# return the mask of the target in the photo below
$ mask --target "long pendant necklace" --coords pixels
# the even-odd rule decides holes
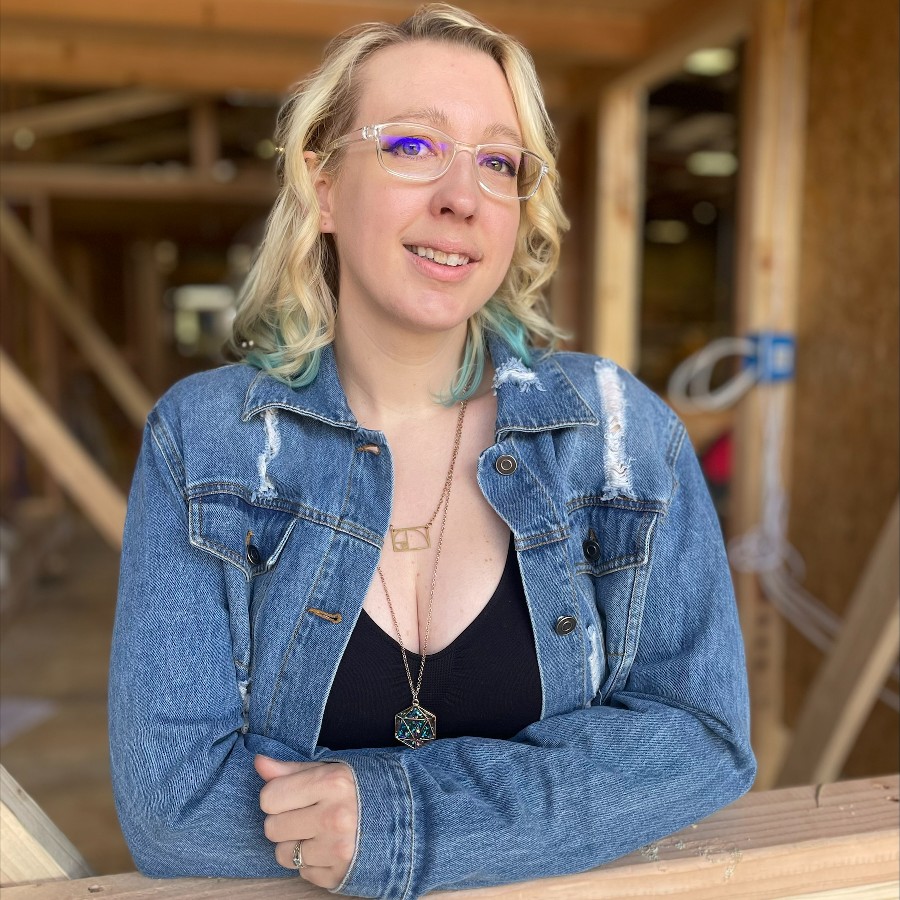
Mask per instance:
[[[431,539],[430,530],[436,519],[444,503],[448,500],[458,446],[458,441],[453,452],[449,469],[438,502],[430,519],[425,524],[408,526],[396,528],[389,524],[389,529],[393,552],[406,552],[427,549],[431,548]],[[465,403],[462,403],[456,431],[460,431],[465,411]]]
[[[444,489],[430,526],[443,505],[431,578],[427,618],[417,681],[413,682],[407,654],[384,575],[380,565],[376,567],[400,646],[405,671],[412,697],[412,704],[395,715],[395,739],[415,750],[436,738],[436,716],[419,704],[419,696],[422,685],[429,639],[437,572],[449,506],[450,489],[460,444],[467,402],[461,401],[453,449]]]

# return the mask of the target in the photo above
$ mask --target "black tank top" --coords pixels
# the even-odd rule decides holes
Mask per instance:
[[[508,739],[539,718],[542,704],[541,686],[532,628],[515,552],[511,541],[502,578],[485,608],[449,646],[427,657],[419,703],[436,716],[437,738],[468,736]],[[400,746],[394,736],[394,715],[412,704],[399,643],[379,627],[363,609],[343,656],[328,697],[318,743],[333,750]],[[409,667],[415,682],[419,672],[420,655],[408,653]]]

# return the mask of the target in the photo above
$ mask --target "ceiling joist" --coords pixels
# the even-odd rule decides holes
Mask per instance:
[[[141,88],[113,91],[98,95],[87,96],[7,113],[0,120],[0,146],[5,146],[12,142],[14,134],[21,129],[28,129],[35,138],[59,135],[147,117],[184,107],[190,100],[185,95]]]

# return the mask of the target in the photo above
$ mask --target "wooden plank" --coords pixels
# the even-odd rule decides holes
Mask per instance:
[[[677,0],[647,19],[648,47],[646,58],[622,71],[602,90],[599,113],[597,222],[594,258],[594,295],[589,350],[612,359],[634,372],[639,364],[640,299],[640,271],[643,236],[643,197],[646,97],[648,91],[679,71],[687,54],[700,47],[737,41],[748,28],[747,0]]]
[[[883,898],[889,884],[896,893],[900,827],[897,820],[898,776],[751,794],[695,825],[606,866],[581,874],[468,891],[439,892],[428,896],[445,900],[614,900],[642,897],[683,897],[690,900],[766,900],[821,896]],[[157,881],[133,873],[71,882],[12,888],[3,893],[5,900],[84,900],[101,894],[107,900],[135,900],[152,897],[158,900],[253,900],[325,900],[332,895],[295,878],[266,880],[188,879]]]
[[[686,57],[694,51],[705,47],[732,46],[744,38],[749,30],[752,17],[753,0],[675,0],[648,18],[648,44],[645,59],[637,65],[631,67],[620,77],[642,86],[649,91],[681,71]]]
[[[612,359],[627,369],[636,370],[639,360],[639,270],[642,239],[643,170],[645,123],[645,93],[640,86],[624,83],[609,87],[601,96],[598,124],[598,182],[594,263],[594,298],[591,313],[590,351]]]
[[[795,333],[800,229],[799,223],[802,200],[807,64],[810,0],[758,0],[754,28],[745,54],[745,117],[741,129],[739,207],[736,300],[737,331],[740,335],[761,331]],[[752,740],[759,764],[758,787],[765,788],[774,784],[787,741],[783,718],[785,622],[762,592],[756,572],[735,572],[735,583],[746,645],[750,685]],[[763,465],[768,440],[782,440],[775,452],[781,484],[789,483],[790,429],[793,388],[791,381],[758,386],[738,404],[734,435],[736,476],[733,483],[733,509],[729,525],[731,536],[744,535],[761,524],[766,511],[763,498],[779,488],[766,482]],[[766,422],[777,421],[779,427],[767,433]]]
[[[0,145],[5,146],[11,143],[14,135],[19,129],[28,129],[37,138],[59,135],[147,117],[183,107],[187,104],[189,98],[182,94],[149,90],[144,87],[107,92],[5,113],[0,118]]]
[[[29,882],[41,879],[76,879],[91,876],[91,870],[79,852],[46,815],[3,765],[0,766],[0,885]]]
[[[218,161],[220,154],[220,139],[215,107],[211,100],[203,99],[196,102],[192,105],[190,118],[190,150],[191,164],[197,175],[206,178],[211,177],[214,164]]]
[[[33,242],[16,216],[4,204],[0,204],[0,234],[3,249],[29,283],[47,303],[59,322],[126,414],[137,427],[142,428],[153,403],[152,398],[105,335],[83,311],[62,280],[52,263]]]
[[[53,197],[127,200],[186,201],[221,203],[252,203],[268,207],[278,193],[274,173],[249,171],[240,172],[230,181],[218,182],[184,168],[109,166],[100,165],[6,164],[3,170],[3,194],[9,198],[28,198],[37,193]]]
[[[846,611],[841,631],[810,689],[794,732],[794,736],[778,781],[786,785],[812,780],[832,780],[838,776],[897,658],[900,640],[900,501],[895,502],[862,574]]]
[[[9,426],[48,469],[59,484],[114,549],[121,549],[126,507],[125,497],[76,440],[43,399],[1,349],[0,351],[0,412]]]
[[[345,28],[367,21],[400,22],[420,4],[415,0],[368,2],[361,0],[255,0],[251,5],[242,0],[170,0],[154,3],[116,3],[111,0],[92,0],[75,4],[49,0],[3,0],[3,18],[32,22],[42,26],[63,23],[91,28],[114,26],[118,33],[176,30],[193,35],[243,35],[247,37],[281,37],[322,44]],[[646,54],[646,10],[631,10],[624,3],[558,4],[549,8],[541,4],[469,0],[466,8],[495,26],[517,37],[534,53],[554,53],[587,62],[636,60]]]
[[[88,88],[123,88],[140,85],[182,92],[219,94],[234,91],[256,92],[277,96],[319,64],[322,47],[277,35],[259,37],[225,34],[209,35],[149,29],[110,29],[76,23],[36,24],[0,16],[0,81],[11,83]],[[138,4],[119,4],[122,8]],[[81,4],[71,4],[73,11]]]

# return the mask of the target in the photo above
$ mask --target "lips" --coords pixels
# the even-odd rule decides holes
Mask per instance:
[[[460,252],[452,251],[446,251],[426,245],[405,245],[405,248],[410,252],[433,261],[441,265],[451,267],[455,267],[467,265],[471,260],[471,255]]]

